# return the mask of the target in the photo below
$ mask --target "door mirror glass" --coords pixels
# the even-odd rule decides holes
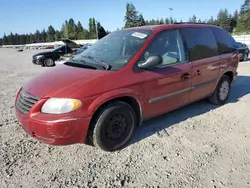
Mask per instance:
[[[149,68],[161,65],[163,61],[163,60],[162,56],[158,55],[152,55],[154,56],[149,56],[146,61],[142,62],[141,61],[138,65],[138,67],[143,69],[145,68]]]

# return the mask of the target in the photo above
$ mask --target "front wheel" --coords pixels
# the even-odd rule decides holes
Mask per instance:
[[[217,105],[223,105],[227,100],[229,96],[231,88],[231,83],[230,79],[227,75],[223,75],[220,80],[214,92],[209,98],[210,102]]]
[[[95,146],[100,148],[105,151],[115,151],[120,149],[124,147],[128,143],[132,136],[135,129],[137,120],[135,112],[131,106],[125,102],[117,101],[118,102],[111,103],[105,107],[101,109],[97,116],[95,117],[94,121],[92,137],[93,142]]]
[[[55,64],[52,58],[48,58],[44,59],[44,65],[47,67],[51,67],[55,65]]]

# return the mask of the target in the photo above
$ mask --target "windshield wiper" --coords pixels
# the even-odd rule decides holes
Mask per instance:
[[[82,56],[82,57],[90,59],[96,62],[97,63],[101,64],[106,70],[110,70],[111,66],[112,65],[106,64],[108,63],[103,62],[103,60],[96,58],[95,58],[91,56]]]

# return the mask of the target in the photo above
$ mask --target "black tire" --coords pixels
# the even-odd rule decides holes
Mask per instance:
[[[223,75],[220,80],[214,92],[209,98],[210,102],[217,105],[221,105],[225,104],[226,100],[227,101],[230,94],[231,87],[231,83],[230,79],[227,75]],[[228,86],[228,90],[227,92],[225,88],[224,88],[226,84]],[[225,85],[223,85],[224,83]]]
[[[128,104],[124,102],[120,101],[115,101],[103,107],[94,118],[91,127],[92,129],[90,137],[96,147],[100,148],[105,151],[116,151],[122,149],[129,141],[132,137],[136,126],[137,120],[135,112],[133,108]]]
[[[45,58],[43,63],[46,67],[50,67],[55,66],[54,60],[51,58]]]

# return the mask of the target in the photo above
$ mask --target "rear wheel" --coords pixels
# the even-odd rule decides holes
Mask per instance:
[[[132,136],[135,129],[136,123],[137,122],[136,115],[132,107],[124,102],[118,101],[109,104],[105,107],[101,109],[96,117],[94,117],[93,125],[91,125],[93,130],[92,135],[93,144],[97,147],[101,148],[102,150],[109,151],[115,151],[120,149],[124,147],[128,143]]]
[[[223,105],[227,100],[229,96],[231,88],[231,83],[230,79],[227,75],[223,75],[220,80],[214,92],[209,98],[210,102],[217,105]]]
[[[48,58],[44,59],[44,65],[47,67],[51,67],[55,65],[53,59],[51,58]]]

